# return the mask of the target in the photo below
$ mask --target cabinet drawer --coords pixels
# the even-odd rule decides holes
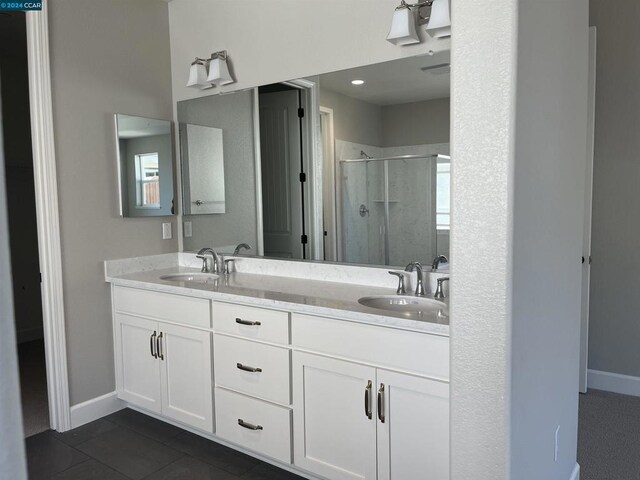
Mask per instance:
[[[211,328],[210,304],[209,300],[205,299],[184,296],[116,286],[113,290],[113,298],[114,308],[116,312],[138,315],[173,322],[206,328]]]
[[[449,337],[420,333],[321,317],[292,314],[292,343],[294,347],[306,349],[316,352],[360,361],[374,365],[424,375],[449,381]]]
[[[215,377],[216,384],[282,404],[290,405],[290,350],[283,348],[216,334],[214,338],[214,355]],[[258,369],[261,371],[247,371],[250,369]]]
[[[282,462],[291,463],[291,410],[287,408],[278,406],[216,387],[216,432],[218,436],[229,441]]]
[[[259,308],[215,302],[213,306],[213,321],[215,330],[252,339],[282,344],[289,344],[290,339],[289,328],[289,313]]]

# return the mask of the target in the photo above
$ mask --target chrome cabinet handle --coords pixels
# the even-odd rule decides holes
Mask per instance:
[[[235,321],[237,323],[242,325],[253,326],[260,326],[261,324],[261,322],[257,321],[250,321],[244,320],[240,318],[236,318]]]
[[[246,422],[242,419],[238,419],[238,425],[244,428],[255,431],[259,430],[263,430],[263,427],[260,425],[254,425],[250,423]]]
[[[262,369],[261,368],[246,366],[240,363],[237,363],[237,368],[241,370],[254,373],[258,373],[262,372]]]
[[[154,331],[152,335],[150,337],[150,350],[151,356],[152,356],[157,359],[158,358],[157,354],[154,350],[155,340],[156,335],[156,331]]]
[[[158,357],[162,360],[164,360],[162,345],[163,332],[160,332],[160,333],[157,338],[157,352]]]
[[[385,423],[385,418],[383,401],[385,386],[382,382],[378,391],[377,403],[378,417],[381,423]]]
[[[365,405],[365,415],[366,415],[368,419],[372,419],[371,401],[370,398],[371,396],[372,382],[370,379],[365,389],[364,401]]]

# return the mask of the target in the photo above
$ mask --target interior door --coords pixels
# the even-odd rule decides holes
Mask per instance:
[[[374,480],[376,476],[376,408],[374,396],[375,368],[329,358],[293,351],[294,385],[294,401],[297,407],[294,411],[294,464],[318,475],[335,480]]]
[[[589,313],[590,283],[591,249],[592,194],[593,186],[594,133],[595,125],[595,106],[596,56],[596,27],[590,27],[589,38],[589,80],[587,150],[585,184],[583,245],[581,318],[580,341],[580,368],[579,391],[583,393],[587,391]]]
[[[161,362],[162,402],[162,414],[168,417],[208,432],[213,434],[213,388],[211,342],[211,333],[191,328],[165,324],[160,324],[162,336],[160,342],[159,354]]]
[[[302,240],[303,230],[302,185],[300,179],[301,167],[301,128],[298,116],[299,98],[296,90],[259,94],[261,159],[262,165],[262,184],[264,239],[264,254],[268,256],[304,259]]]
[[[157,322],[119,313],[116,316],[116,360],[118,372],[118,396],[123,400],[146,409],[157,413],[161,411],[160,361],[155,357],[156,339],[159,332]]]
[[[410,480],[420,478],[432,480],[449,480],[449,387],[447,383],[379,369],[377,373],[376,395],[378,404],[377,432],[378,436],[378,480]]]

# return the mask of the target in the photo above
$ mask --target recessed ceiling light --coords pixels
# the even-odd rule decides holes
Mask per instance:
[[[350,82],[354,85],[363,85],[365,83],[364,80],[356,79],[357,80],[353,80]]]

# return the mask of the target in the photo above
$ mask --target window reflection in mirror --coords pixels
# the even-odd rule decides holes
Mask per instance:
[[[120,214],[125,217],[160,216],[171,215],[175,213],[174,205],[173,156],[171,128],[171,121],[159,120],[120,114],[116,114],[118,165],[120,180]]]

